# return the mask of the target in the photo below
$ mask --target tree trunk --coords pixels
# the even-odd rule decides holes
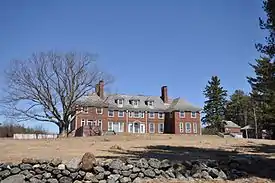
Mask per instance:
[[[257,140],[258,138],[258,127],[257,123],[256,110],[254,106],[253,108],[254,121],[255,127],[255,134]]]
[[[59,137],[67,137],[68,135],[68,128],[66,128],[66,125],[60,125],[59,128]]]

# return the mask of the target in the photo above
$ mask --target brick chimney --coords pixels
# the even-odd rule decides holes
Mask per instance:
[[[168,103],[168,95],[167,86],[162,86],[161,89],[161,99],[162,99],[164,103]]]
[[[104,81],[103,80],[99,81],[99,82],[96,86],[96,92],[98,96],[102,99],[104,98]]]

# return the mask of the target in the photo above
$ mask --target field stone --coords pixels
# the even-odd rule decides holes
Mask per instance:
[[[57,180],[58,179],[62,177],[64,175],[60,174],[57,174],[59,175],[56,175]]]
[[[221,170],[218,175],[218,178],[226,180],[227,179],[227,175]]]
[[[0,177],[3,178],[4,178],[10,175],[10,171],[9,170],[5,170],[0,172]]]
[[[56,167],[57,166],[62,163],[62,160],[59,158],[54,158],[52,159],[50,164]]]
[[[73,180],[76,179],[76,178],[78,174],[77,172],[72,172],[74,173],[70,173],[70,176]]]
[[[59,170],[65,170],[66,168],[64,164],[59,164],[58,167]]]
[[[107,181],[105,180],[100,180],[99,183],[107,183]]]
[[[73,182],[72,178],[63,176],[63,178],[62,176],[59,180],[59,183],[72,183]]]
[[[40,180],[34,177],[33,176],[30,180],[31,183],[42,183],[42,180]]]
[[[103,180],[105,175],[103,174],[105,173],[99,173],[96,175],[96,179],[99,180]]]
[[[22,170],[20,168],[16,167],[14,168],[13,168],[9,171],[13,174],[17,174]]]
[[[51,172],[56,175],[57,175],[61,173],[61,170],[57,169],[55,169]]]
[[[39,164],[35,164],[34,166],[33,164],[33,169],[40,168],[42,166]]]
[[[117,159],[118,160],[114,160],[109,164],[109,168],[115,170],[120,170],[122,168],[123,164],[123,162],[121,160]]]
[[[148,161],[144,158],[142,158],[137,162],[137,166],[140,168],[145,168],[145,169],[149,167]]]
[[[138,175],[138,177],[143,178],[144,178],[144,173],[140,172]]]
[[[33,177],[41,180],[43,176],[44,175],[38,174]]]
[[[86,172],[82,171],[78,171],[78,174],[82,177],[84,177],[86,174]]]
[[[182,181],[187,179],[179,172],[176,172],[176,177],[179,181],[180,179]]]
[[[0,182],[2,183],[25,183],[26,181],[24,179],[24,175],[20,174],[16,175],[14,175],[10,176],[5,179]]]
[[[44,171],[38,168],[37,168],[34,170],[36,174],[43,174],[44,172]]]
[[[139,177],[138,177],[132,182],[135,183],[142,183],[143,182],[141,178]]]
[[[32,169],[32,165],[30,164],[20,164],[20,166],[19,166],[21,170],[31,170]]]
[[[161,162],[157,159],[153,158],[150,158],[148,162],[148,163],[151,167],[155,169],[159,169],[160,167]]]
[[[131,174],[129,177],[132,179],[135,179],[138,175],[136,172],[135,174]]]
[[[82,162],[81,163],[81,158],[75,157],[74,159],[73,157],[70,161],[64,162],[64,164],[68,170],[72,171],[72,172],[76,171],[80,169],[80,166]]]
[[[215,168],[211,168],[209,172],[208,172],[211,177],[213,178],[217,178],[218,177],[220,172],[216,169]]]
[[[108,179],[113,179],[111,180],[117,181],[120,177],[120,175],[118,174],[110,174],[112,175],[108,176]]]
[[[23,158],[22,161],[23,164],[31,164],[32,165],[40,163],[39,162],[39,160],[32,158]]]
[[[88,171],[93,169],[94,165],[96,164],[96,160],[94,155],[92,153],[88,152],[86,152],[83,156],[81,160],[81,167],[84,171]]]
[[[72,183],[82,183],[82,181],[78,180],[76,180]]]
[[[128,177],[124,177],[120,179],[120,182],[122,183],[126,183],[131,182],[131,179]]]
[[[122,171],[121,175],[122,174],[125,178],[126,177],[130,176],[131,172],[132,171]]]
[[[162,161],[161,160],[160,169],[167,169],[171,167],[170,161],[166,159]]]
[[[104,171],[104,175],[107,176],[111,175],[111,172],[109,171]]]
[[[101,173],[105,171],[105,169],[104,168],[100,166],[98,166],[94,167],[95,174],[96,173]]]
[[[51,173],[43,173],[43,177],[46,179],[49,179],[51,177]]]
[[[134,167],[132,171],[134,172],[132,173],[137,173],[141,171],[139,168],[135,167]]]
[[[68,170],[64,170],[63,169],[62,174],[66,176],[70,175],[71,172]]]
[[[172,169],[170,169],[165,172],[170,178],[175,178],[175,176]]]
[[[149,169],[148,169],[144,171],[144,175],[151,178],[154,178],[156,175],[154,171],[155,170]]]

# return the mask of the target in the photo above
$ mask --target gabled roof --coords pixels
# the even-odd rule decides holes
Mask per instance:
[[[173,99],[169,99],[169,103],[164,103],[160,96],[153,96],[137,95],[115,94],[104,94],[104,99],[101,99],[96,93],[92,93],[92,94],[88,96],[84,96],[80,99],[77,102],[78,105],[83,105],[99,107],[107,107],[114,110],[121,110],[140,111],[165,112],[165,111],[170,112],[176,110],[180,110],[196,112],[201,110],[201,108],[199,107],[194,106],[191,104],[180,98]],[[140,101],[138,107],[136,107],[130,104],[129,101],[134,99]],[[116,99],[123,99],[124,103],[123,102],[123,107],[118,107],[118,106],[115,102]],[[146,101],[154,101],[153,106],[154,107],[151,107],[146,105]]]
[[[180,98],[177,98],[173,100],[171,104],[167,110],[170,111],[179,110],[188,111],[197,112],[195,111],[199,111],[202,109],[199,107],[195,106],[188,102]]]
[[[240,126],[235,123],[231,121],[223,120],[224,124],[224,127],[227,128],[242,128]]]

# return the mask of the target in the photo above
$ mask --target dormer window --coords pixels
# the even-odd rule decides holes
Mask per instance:
[[[150,107],[153,107],[154,103],[154,101],[147,101],[147,105]]]
[[[138,105],[138,100],[132,100],[131,103],[134,107],[137,107]]]
[[[121,99],[116,99],[116,103],[118,107],[123,107],[123,101],[124,103],[123,99],[119,98]]]

